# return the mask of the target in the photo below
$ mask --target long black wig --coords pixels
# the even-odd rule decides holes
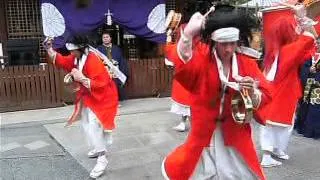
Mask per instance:
[[[82,48],[78,49],[83,55],[85,53],[85,49],[89,47],[89,40],[86,34],[77,34],[75,35],[74,35],[68,38],[66,42],[69,43],[75,44],[76,45],[80,47]]]
[[[249,42],[251,41],[252,37],[251,30],[259,27],[258,21],[254,18],[253,14],[251,14],[247,11],[235,8],[234,6],[228,5],[219,5],[219,4],[215,6],[215,11],[210,13],[206,18],[205,25],[204,23],[204,28],[202,29],[201,36],[203,41],[210,44],[214,44],[214,43],[211,39],[211,34],[216,30],[222,28],[232,27],[237,28],[240,30],[239,41],[240,45],[247,46],[249,46]]]

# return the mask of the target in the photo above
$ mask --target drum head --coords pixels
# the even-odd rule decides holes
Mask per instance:
[[[180,23],[182,18],[182,14],[180,13],[175,13],[174,20],[173,29],[175,32],[178,27]]]
[[[241,92],[237,92],[232,96],[231,105],[232,116],[235,122],[241,124],[249,123],[251,120],[253,116],[253,106],[251,98],[250,98],[247,93],[246,95]]]
[[[167,29],[172,21],[175,13],[174,10],[170,10],[166,18],[165,24],[165,28]]]

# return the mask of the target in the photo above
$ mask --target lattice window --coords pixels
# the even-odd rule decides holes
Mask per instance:
[[[176,4],[176,0],[167,0],[166,3],[166,11],[168,12],[170,10],[175,10]]]
[[[42,37],[41,29],[40,8],[40,4],[39,0],[8,0],[7,5],[7,13],[8,33],[9,39],[16,39],[35,38]]]
[[[40,6],[40,0],[7,0],[6,7],[7,27],[8,35],[8,39],[39,39],[39,54],[41,57],[41,61],[44,61],[45,55],[45,51],[40,42],[44,39],[42,34],[41,11]]]

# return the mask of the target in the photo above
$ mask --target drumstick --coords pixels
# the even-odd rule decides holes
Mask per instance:
[[[209,14],[215,10],[215,7],[213,5],[209,10],[209,11],[204,14],[204,17],[208,16]]]

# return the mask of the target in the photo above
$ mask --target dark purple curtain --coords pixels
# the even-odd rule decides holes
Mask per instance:
[[[94,0],[88,7],[82,8],[77,8],[74,0],[42,0],[42,3],[50,3],[57,8],[64,18],[66,26],[66,30],[62,36],[56,38],[54,44],[57,48],[64,46],[66,40],[75,33],[84,33],[89,32],[97,28],[101,25],[106,22],[106,18],[105,14],[110,10],[113,23],[117,23],[123,28],[130,33],[148,40],[161,43],[165,42],[166,38],[164,32],[165,4],[165,0],[135,0],[131,1],[127,0]],[[53,25],[52,28],[56,28]]]

